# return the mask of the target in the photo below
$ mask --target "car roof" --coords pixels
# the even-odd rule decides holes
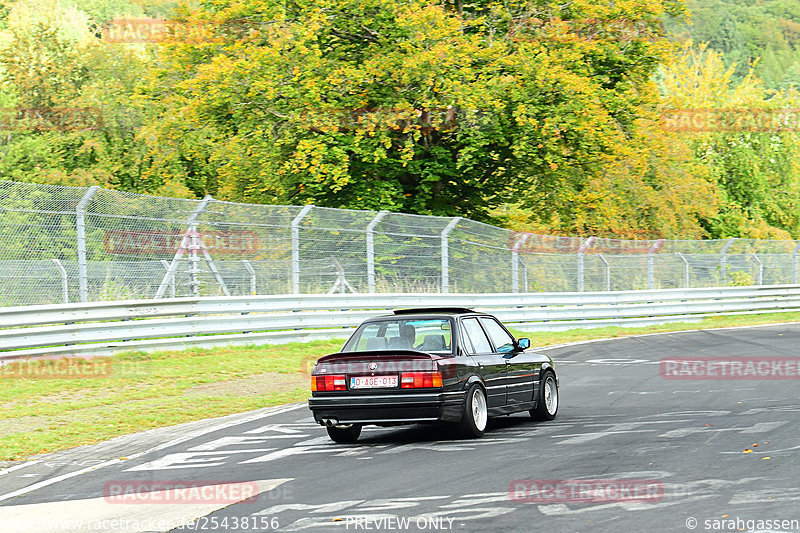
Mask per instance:
[[[492,316],[484,313],[465,308],[451,307],[428,307],[424,308],[397,309],[390,315],[379,315],[365,320],[364,322],[383,321],[395,319],[412,318],[454,318],[458,316]]]
[[[474,310],[460,307],[427,307],[424,308],[397,309],[393,311],[394,315],[421,314],[460,314],[477,313]]]

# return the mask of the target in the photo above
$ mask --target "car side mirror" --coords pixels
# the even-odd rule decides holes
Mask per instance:
[[[521,338],[517,340],[517,345],[520,350],[524,350],[529,348],[530,346],[530,339],[526,338]]]

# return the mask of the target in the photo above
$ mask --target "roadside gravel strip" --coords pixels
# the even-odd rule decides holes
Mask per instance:
[[[753,362],[800,359],[800,324],[778,325],[643,335],[602,341],[584,341],[540,349],[555,358],[561,383],[559,416],[553,422],[535,422],[523,414],[492,419],[483,439],[458,439],[448,427],[420,425],[396,428],[366,428],[357,444],[335,444],[312,419],[304,403],[271,408],[121,437],[105,443],[38,457],[0,471],[0,529],[3,533],[103,531],[148,533],[170,531],[503,531],[800,531],[800,460],[800,391],[796,377],[784,375],[712,378],[690,374],[698,366],[689,364],[681,375],[664,374],[664,361],[731,360],[745,368]],[[129,500],[114,500],[127,487],[148,487],[147,491]]]

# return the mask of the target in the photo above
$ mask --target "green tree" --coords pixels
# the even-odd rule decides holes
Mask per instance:
[[[610,158],[623,153],[640,117],[655,105],[656,91],[649,77],[669,50],[659,19],[667,12],[679,14],[678,1],[634,1],[609,7],[581,1],[562,5],[541,1],[447,3],[419,0],[403,3],[386,0],[281,3],[262,0],[245,4],[211,1],[189,21],[210,28],[206,41],[174,43],[164,53],[164,64],[147,93],[155,106],[163,105],[162,118],[152,129],[161,142],[153,146],[154,172],[189,185],[215,193],[212,176],[218,176],[218,194],[227,199],[276,203],[312,203],[336,207],[390,209],[427,214],[464,215],[487,220],[491,208],[514,199],[544,217],[569,217],[569,204],[602,170]]]
[[[0,178],[71,185],[99,185],[142,192],[156,192],[164,182],[150,183],[141,168],[150,165],[145,142],[139,136],[147,114],[143,104],[135,98],[137,87],[145,75],[149,58],[146,52],[133,47],[119,46],[100,41],[94,33],[95,23],[87,14],[66,3],[52,2],[49,10],[42,10],[41,4],[21,0],[13,5],[9,17],[9,29],[2,33],[6,43],[0,54],[0,102],[7,102],[5,116],[11,126],[0,142]],[[186,187],[170,187],[169,192],[192,195]],[[44,116],[43,121],[27,118],[35,115]]]
[[[668,28],[678,35],[680,40],[690,39],[697,43],[704,42],[721,54],[726,65],[735,65],[735,81],[742,81],[748,74],[751,66],[755,66],[754,74],[770,88],[777,89],[792,83],[791,73],[800,63],[800,4],[794,0],[765,0],[756,2],[737,0],[686,0],[687,6],[692,15],[689,22],[668,21]]]
[[[746,120],[740,120],[741,126],[685,134],[694,150],[696,159],[705,163],[710,170],[720,195],[719,213],[703,219],[703,224],[711,237],[790,238],[800,236],[800,139],[796,128],[796,120],[783,129],[777,128],[771,120],[762,125],[751,126]],[[665,68],[662,80],[663,101],[667,108],[697,110],[715,109],[734,118],[746,118],[750,116],[780,117],[785,110],[798,109],[798,93],[768,91],[752,71],[740,82],[735,81],[736,65],[725,67],[723,55],[704,46],[693,47],[689,43],[675,62]]]

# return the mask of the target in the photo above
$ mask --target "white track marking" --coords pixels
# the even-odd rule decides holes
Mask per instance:
[[[188,451],[209,451],[218,450],[225,447],[246,444],[257,443],[255,444],[268,443],[274,439],[280,439],[306,437],[307,435],[300,434],[294,435],[283,435],[249,436],[228,436],[224,437],[198,445],[188,449]]]
[[[287,457],[298,455],[331,452],[340,452],[350,449],[346,446],[334,446],[323,447],[303,446],[295,446],[290,448],[282,449],[249,460],[243,461],[237,464],[249,464],[269,462]]]
[[[800,501],[800,489],[794,488],[783,488],[781,489],[772,489],[754,490],[743,493],[738,493],[733,496],[728,504],[743,504],[766,503]]]
[[[771,431],[788,423],[788,421],[779,421],[775,422],[760,422],[748,427],[718,428],[710,427],[697,427],[681,428],[668,431],[658,436],[664,438],[682,438],[694,434],[698,434],[707,433],[711,434],[723,432],[737,432],[743,434],[751,434]]]
[[[625,434],[651,432],[658,431],[654,429],[628,429],[630,430],[594,432],[578,434],[556,435],[552,435],[551,438],[571,437],[565,440],[560,442],[560,444],[580,444],[592,441],[607,436],[618,434]]]
[[[800,445],[796,446],[785,448],[765,450],[753,450],[752,454],[755,456],[759,455],[763,455],[767,456],[771,455],[775,455],[779,453],[791,452],[795,452],[800,450]],[[721,454],[731,454],[740,455],[743,453],[740,451],[722,451]]]
[[[711,498],[711,494],[702,496],[694,496],[673,501],[662,501],[658,503],[626,502],[618,502],[581,507],[571,508],[564,504],[555,504],[539,505],[538,510],[544,515],[550,516],[569,515],[573,515],[605,510],[620,509],[628,511],[645,511],[678,505],[684,505],[688,502]]]
[[[301,434],[301,430],[276,424],[270,424],[245,432],[246,435],[254,434],[258,434],[270,432],[275,432],[283,434],[289,437],[301,437],[306,436]],[[312,426],[317,426],[315,423],[314,425],[308,424],[301,424],[305,427]]]
[[[305,406],[305,404],[295,404],[266,413],[260,413],[219,424],[212,427],[197,431],[127,457],[129,461],[157,451],[171,447],[206,434],[211,433],[266,417],[285,413]],[[23,495],[58,482],[109,466],[123,463],[122,459],[114,459],[76,471],[50,478],[6,494],[0,495],[0,501]]]
[[[376,512],[412,508],[418,506],[420,502],[445,499],[449,496],[419,496],[421,497],[399,498],[377,499],[359,505],[359,511]]]
[[[184,452],[169,454],[152,461],[124,470],[125,472],[179,469],[192,468],[205,468],[225,465],[225,460],[229,458],[232,454],[241,453],[254,453],[273,452],[276,448],[257,448],[259,449],[220,451]]]
[[[307,511],[312,514],[331,513],[339,512],[343,510],[365,502],[367,500],[348,500],[324,504],[305,504],[299,503],[281,504],[273,506],[255,513],[250,516],[264,516],[271,517],[279,513],[286,511]]]
[[[0,476],[8,474],[19,469],[34,465],[41,462],[41,460],[32,460],[34,461],[29,461],[22,464],[17,465],[4,469],[0,471]]]

